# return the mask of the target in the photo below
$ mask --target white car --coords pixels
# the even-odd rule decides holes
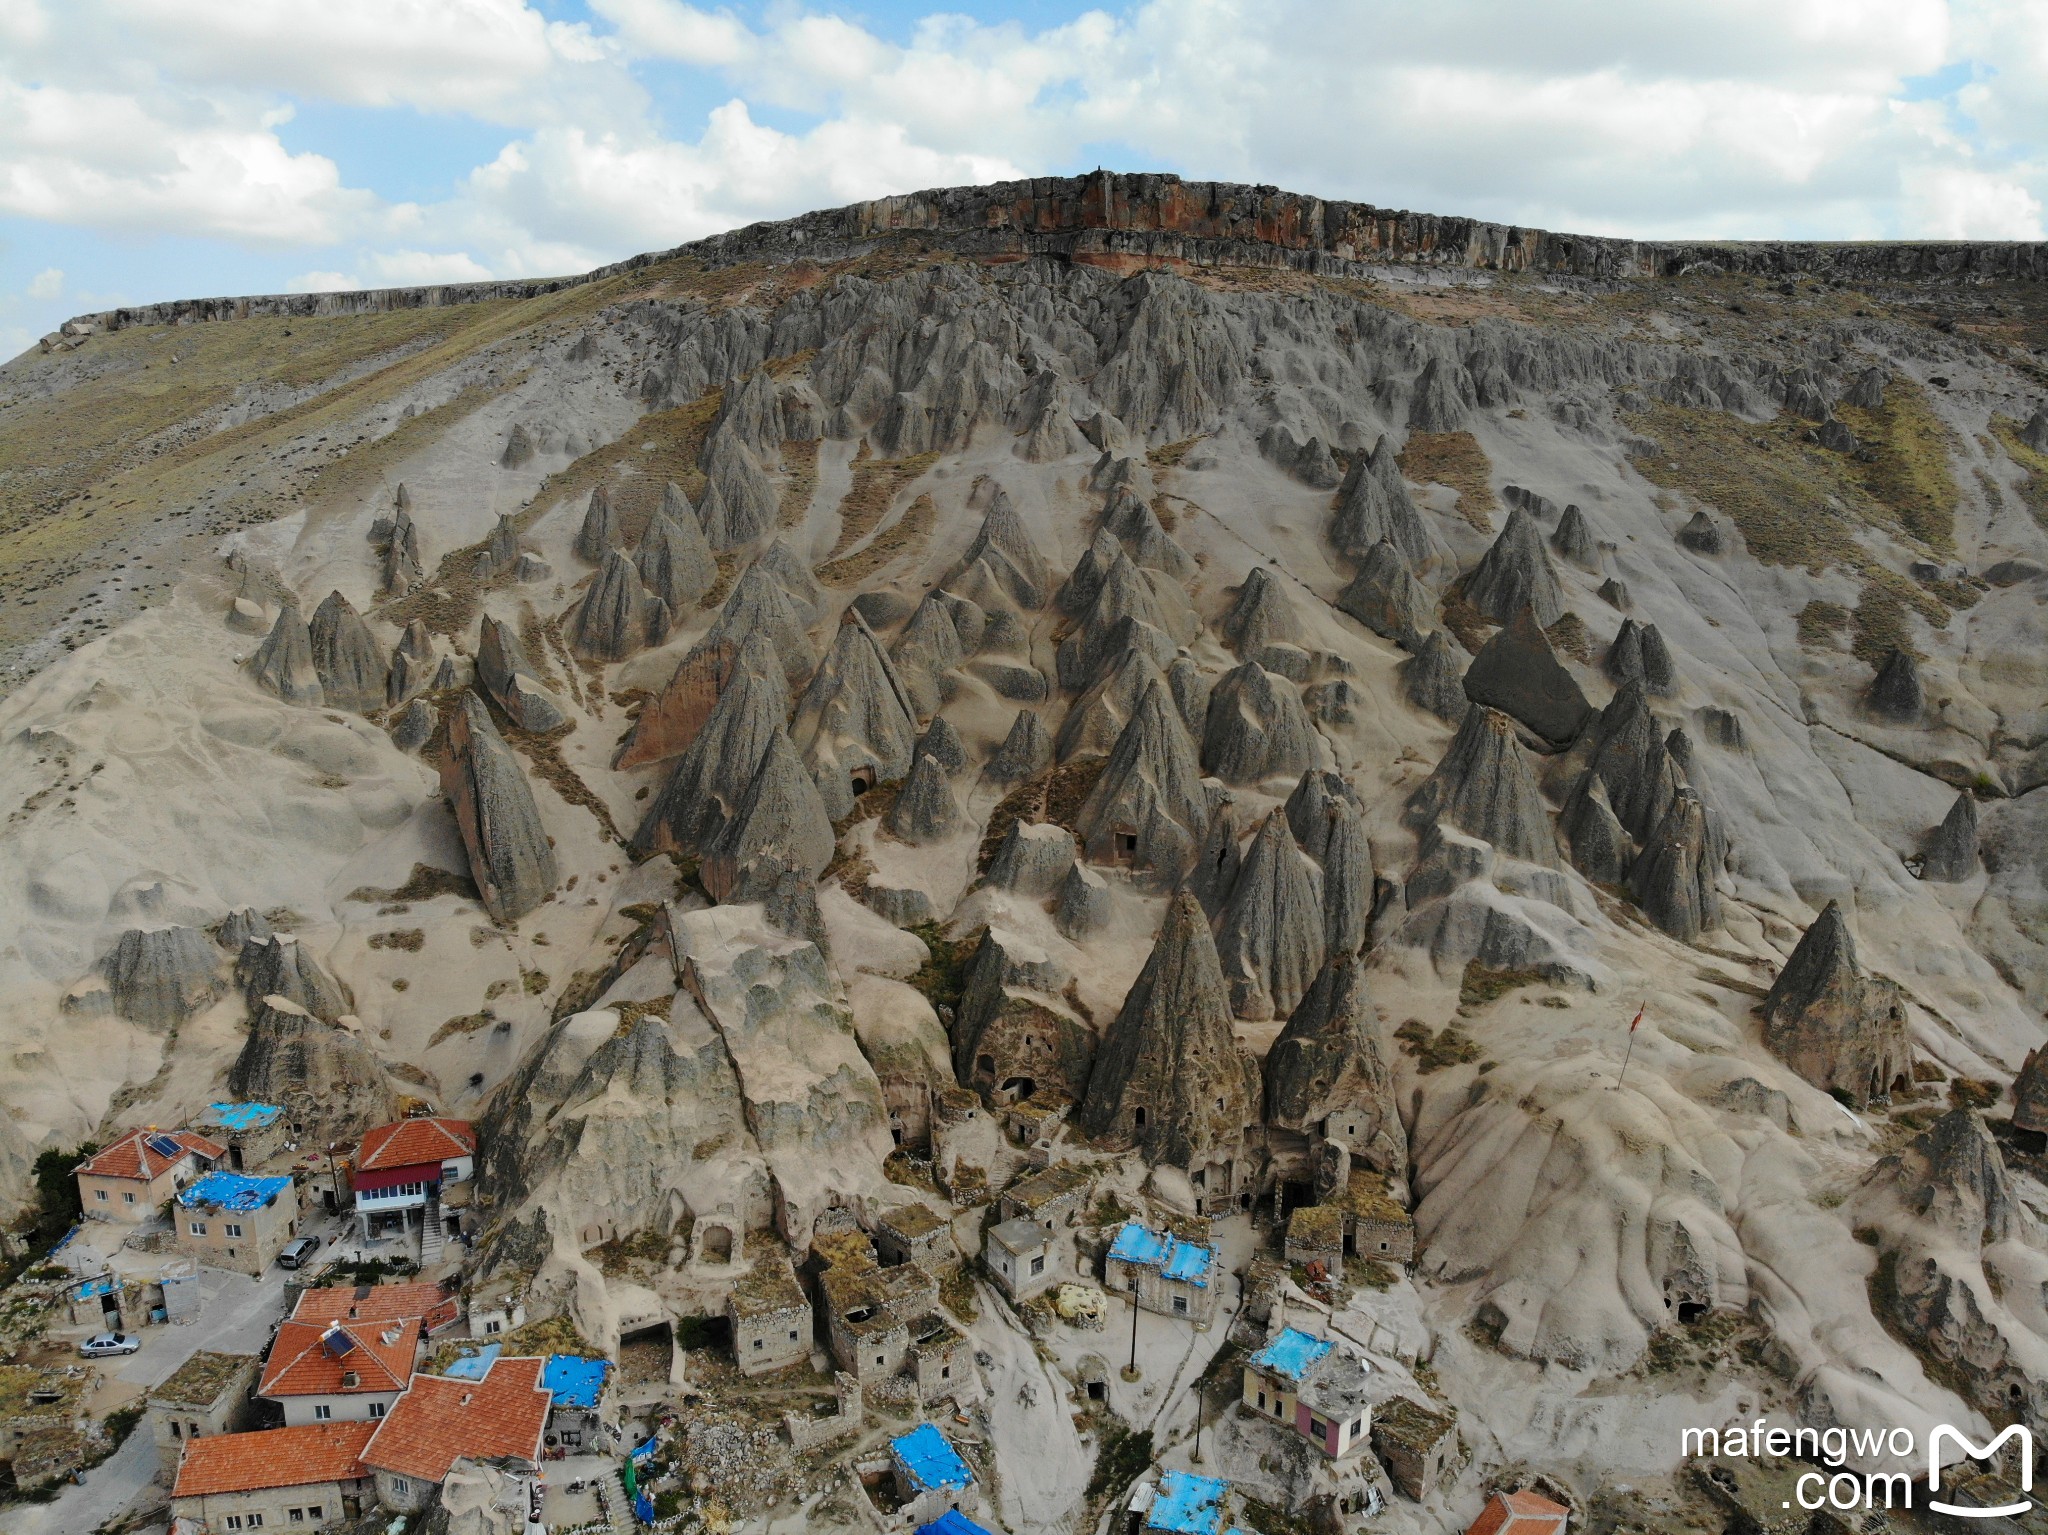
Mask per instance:
[[[142,1344],[139,1338],[117,1332],[106,1332],[94,1336],[80,1343],[78,1352],[85,1357],[101,1357],[127,1355],[138,1352]]]

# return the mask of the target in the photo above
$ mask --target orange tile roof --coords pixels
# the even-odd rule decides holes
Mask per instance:
[[[204,1436],[186,1441],[171,1496],[180,1498],[322,1484],[360,1479],[370,1475],[361,1458],[378,1425],[371,1422],[326,1422],[254,1432]]]
[[[447,1311],[451,1319],[459,1304],[441,1285],[432,1283],[397,1283],[372,1285],[315,1287],[301,1292],[292,1315],[293,1321],[323,1323],[331,1321],[375,1323],[412,1318],[423,1318],[431,1330],[440,1314]]]
[[[280,1324],[258,1392],[266,1397],[391,1392],[403,1390],[411,1377],[421,1333],[420,1319],[415,1317],[372,1324],[292,1319]],[[344,1351],[338,1353],[326,1340],[331,1330]],[[354,1372],[358,1382],[352,1386],[343,1383],[348,1372]]]
[[[1466,1535],[1553,1535],[1564,1530],[1570,1510],[1528,1489],[1495,1494],[1469,1528]]]
[[[162,1131],[147,1126],[131,1131],[78,1166],[75,1171],[81,1174],[151,1182],[174,1166],[186,1155],[195,1153],[205,1159],[216,1160],[225,1154],[227,1147],[189,1131]],[[179,1158],[167,1157],[144,1143],[144,1137],[164,1137],[181,1147]]]
[[[457,1457],[517,1456],[537,1461],[551,1396],[540,1384],[545,1361],[539,1358],[499,1358],[480,1382],[417,1374],[409,1390],[389,1409],[364,1453],[364,1463],[379,1470],[440,1484]]]
[[[357,1165],[362,1172],[439,1163],[452,1158],[474,1154],[475,1136],[470,1121],[429,1117],[402,1121],[374,1128],[363,1135]]]

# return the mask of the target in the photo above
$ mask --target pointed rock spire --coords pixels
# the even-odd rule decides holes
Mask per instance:
[[[2019,434],[2023,443],[2037,452],[2048,454],[2048,406],[2039,406],[2033,413]]]
[[[768,639],[787,679],[792,686],[809,678],[819,661],[806,623],[784,587],[757,561],[741,574],[702,643],[706,647],[722,643],[737,645],[756,630]]]
[[[620,518],[615,510],[607,487],[600,483],[591,492],[574,544],[574,552],[587,563],[602,566],[609,552],[626,547]]]
[[[1975,800],[1968,790],[1962,790],[1940,825],[1930,834],[1923,848],[1922,879],[1956,884],[1968,880],[1976,873],[1978,865],[1978,814]]]
[[[824,588],[806,560],[782,537],[776,537],[759,555],[756,563],[781,585],[807,628],[818,620],[824,601]]]
[[[777,727],[733,811],[703,855],[698,874],[707,891],[720,903],[760,900],[776,887],[785,871],[794,870],[813,882],[830,863],[836,843],[829,815],[787,734]]]
[[[1508,714],[1554,747],[1562,748],[1577,738],[1592,710],[1576,680],[1558,659],[1546,636],[1526,606],[1482,647],[1462,680],[1465,694],[1472,701]]]
[[[1227,791],[1211,799],[1207,832],[1181,884],[1194,895],[1211,918],[1223,910],[1237,884],[1243,860],[1240,844],[1250,823],[1243,801]]]
[[[621,661],[646,646],[661,644],[667,637],[672,615],[666,603],[646,590],[633,564],[620,549],[613,547],[606,552],[599,574],[570,611],[564,634],[571,651],[584,660]]]
[[[1568,504],[1561,515],[1557,527],[1550,536],[1550,547],[1562,558],[1584,569],[1596,570],[1599,562],[1598,548],[1586,518],[1577,504]]]
[[[1375,633],[1411,651],[1419,649],[1432,608],[1427,594],[1412,574],[1405,558],[1392,543],[1383,538],[1366,551],[1355,575],[1339,593],[1334,604]]]
[[[1912,1215],[1941,1229],[1964,1251],[1973,1252],[2011,1237],[2023,1216],[2001,1152],[1982,1116],[1972,1107],[1957,1105],[1895,1154],[1884,1158],[1869,1174],[1869,1188],[1890,1191]]]
[[[787,435],[781,398],[776,384],[766,368],[758,368],[742,381],[730,379],[726,384],[718,417],[713,428],[714,434],[720,430],[728,430],[759,458],[772,459]]]
[[[1333,954],[1321,969],[1268,1052],[1263,1067],[1265,1118],[1269,1124],[1298,1134],[1321,1135],[1347,1146],[1354,1159],[1391,1178],[1405,1177],[1407,1170],[1406,1136],[1394,1102],[1393,1085],[1378,1038],[1379,1022],[1368,991],[1364,960],[1355,954]]]
[[[317,707],[323,703],[323,685],[313,659],[310,632],[294,598],[287,594],[270,632],[248,664],[251,676],[262,688],[286,702]]]
[[[1050,569],[1006,492],[998,485],[993,489],[983,523],[962,559],[940,585],[974,599],[986,607],[1008,601],[1030,612],[1043,608],[1053,592],[1054,582]]]
[[[1164,688],[1156,684],[1147,691],[1114,748],[1077,817],[1077,834],[1090,859],[1150,868],[1169,881],[1178,879],[1207,829],[1207,799],[1195,750]]]
[[[1464,368],[1454,361],[1431,357],[1416,380],[1408,417],[1410,431],[1430,433],[1446,433],[1460,430],[1466,425],[1472,406],[1470,380]]]
[[[410,499],[402,484],[399,488],[400,497],[382,553],[380,588],[384,594],[393,597],[405,595],[425,581],[417,527],[410,513]]]
[[[1166,532],[1153,509],[1128,486],[1122,486],[1112,493],[1103,516],[1102,529],[1114,536],[1137,565],[1160,573],[1173,582],[1185,582],[1195,573],[1196,565],[1191,555]]]
[[[1322,739],[1309,720],[1298,690],[1287,680],[1249,661],[1220,677],[1210,696],[1202,744],[1202,765],[1229,784],[1251,784],[1279,774],[1292,778],[1320,763],[1324,754]]]
[[[1290,828],[1307,853],[1321,865],[1326,950],[1332,955],[1361,951],[1369,934],[1375,885],[1369,830],[1362,804],[1349,784],[1337,773],[1312,770],[1304,775],[1284,806]]]
[[[1424,825],[1441,817],[1455,827],[1488,842],[1510,856],[1549,866],[1557,864],[1556,841],[1528,758],[1506,716],[1481,706],[1471,706],[1440,764],[1410,800],[1410,813]]]
[[[635,554],[635,565],[641,580],[650,592],[666,604],[673,618],[679,619],[696,607],[717,582],[717,565],[694,512],[680,490],[670,481]]]
[[[1217,951],[1198,903],[1184,891],[1172,899],[1151,954],[1099,1046],[1078,1118],[1086,1133],[1112,1143],[1135,1147],[1148,1163],[1192,1168],[1239,1154],[1244,1127],[1257,1118],[1257,1070],[1234,1038]]]
[[[174,1030],[219,999],[226,989],[219,973],[221,956],[202,929],[180,926],[153,930],[129,929],[100,963],[108,984],[115,1014],[159,1033]]]
[[[1802,937],[1761,1006],[1765,1044],[1806,1081],[1859,1107],[1912,1081],[1911,1054],[1903,997],[1893,982],[1865,973],[1839,902],[1831,901]]]
[[[482,618],[475,664],[477,680],[517,728],[542,734],[566,723],[567,715],[550,691],[542,685],[512,627],[487,614]]]
[[[1110,569],[1123,554],[1122,546],[1105,530],[1098,531],[1056,594],[1056,604],[1060,611],[1073,615],[1084,615],[1095,603]]]
[[[1400,668],[1403,695],[1409,703],[1450,723],[1462,721],[1470,705],[1462,683],[1463,666],[1460,653],[1444,631],[1436,630],[1425,636],[1416,652]]]
[[[1143,650],[1134,648],[1125,650],[1074,703],[1063,720],[1054,742],[1056,757],[1063,762],[1083,754],[1106,754],[1131,718],[1140,699],[1155,684],[1169,685],[1156,664]]]
[[[441,786],[453,808],[467,854],[472,877],[485,908],[496,921],[511,922],[533,910],[550,896],[559,878],[555,854],[541,821],[533,794],[513,752],[498,733],[486,708],[474,694],[465,693],[448,720],[448,752],[441,769]]]
[[[965,771],[969,761],[966,749],[956,727],[945,716],[934,716],[913,747],[913,760],[928,755],[936,759],[943,771],[951,778]]]
[[[1071,400],[1065,380],[1048,368],[1038,373],[1020,401],[1019,411],[1024,425],[1015,449],[1017,456],[1032,464],[1046,463],[1088,451],[1090,444],[1074,423]]]
[[[851,812],[856,795],[878,783],[902,778],[912,768],[911,749],[919,733],[913,700],[884,650],[856,609],[846,609],[831,650],[799,700],[791,727],[791,736],[816,781],[832,820]]]
[[[1168,687],[1183,722],[1192,737],[1198,735],[1205,725],[1212,685],[1208,676],[1192,658],[1184,652],[1175,656],[1165,672]]]
[[[2048,1047],[2037,1047],[2027,1053],[2013,1084],[2014,1107],[2011,1118],[2014,1127],[2036,1134],[2048,1133]]]
[[[1079,943],[1106,926],[1110,918],[1111,898],[1106,878],[1083,863],[1076,862],[1062,883],[1056,899],[1054,922],[1056,930],[1071,941]]]
[[[1168,660],[1174,645],[1192,637],[1195,625],[1183,591],[1139,568],[1128,556],[1119,550],[1081,624],[1058,646],[1057,669],[1061,686],[1076,692],[1086,687],[1100,674],[1103,664],[1131,642],[1124,620],[1143,625],[1162,637],[1154,645],[1163,646]],[[1169,601],[1165,594],[1169,589],[1177,600]]]
[[[397,1106],[390,1082],[369,1046],[353,1031],[332,1026],[285,997],[271,997],[257,1007],[242,1047],[228,1073],[227,1087],[234,1100],[279,1104],[302,1135],[320,1144],[355,1136],[392,1118]]]
[[[1705,806],[1692,788],[1681,786],[1631,869],[1629,885],[1636,902],[1662,930],[1688,943],[1719,922],[1719,905],[1715,885],[1718,869]]]
[[[1669,650],[1655,624],[1639,624],[1632,618],[1626,618],[1621,624],[1604,660],[1604,669],[1618,684],[1639,679],[1648,693],[1667,697],[1676,691],[1675,665]]]
[[[985,775],[998,784],[1018,782],[1030,778],[1052,761],[1053,744],[1041,718],[1031,709],[1019,709],[1004,739],[984,769]]]
[[[1592,733],[1593,749],[1592,766],[1605,787],[1612,808],[1623,827],[1639,841],[1648,841],[1660,824],[1681,780],[1669,755],[1664,734],[1648,706],[1642,682],[1632,680],[1623,685],[1603,711]]]
[[[886,816],[885,829],[902,841],[917,847],[942,840],[961,827],[963,818],[949,785],[943,768],[934,756],[920,756]]]
[[[329,1024],[353,1011],[353,999],[347,988],[329,974],[305,945],[291,935],[273,934],[249,938],[240,949],[234,971],[252,1013],[259,1011],[265,997],[283,997]]]
[[[388,667],[383,651],[357,610],[336,589],[316,609],[308,629],[309,645],[326,706],[364,714],[384,705]]]
[[[1590,768],[1580,775],[1566,801],[1558,823],[1573,866],[1591,882],[1610,886],[1621,885],[1635,861],[1635,846],[1616,816],[1600,776]]]
[[[1269,813],[1252,840],[1231,895],[1218,918],[1218,953],[1234,1016],[1255,1020],[1290,1014],[1323,962],[1325,949],[1318,869],[1297,848],[1281,810]]]
[[[1478,613],[1505,625],[1525,606],[1532,610],[1539,628],[1549,629],[1565,612],[1563,591],[1536,523],[1522,507],[1513,508],[1500,535],[1462,584],[1465,599]]]
[[[1424,569],[1434,561],[1437,552],[1435,542],[1401,475],[1394,448],[1383,434],[1370,453],[1357,455],[1337,494],[1337,508],[1331,527],[1331,540],[1339,552],[1355,558],[1363,557],[1377,542],[1388,541],[1399,551],[1411,571]]]
[[[1917,723],[1925,713],[1925,695],[1917,661],[1908,651],[1894,647],[1879,669],[1867,695],[1867,702],[1872,712],[1885,719],[1900,723]]]
[[[966,656],[953,615],[936,589],[924,596],[891,650],[891,660],[908,693],[915,713],[925,716],[934,715],[957,686],[959,679],[947,676],[965,662]]]
[[[1055,895],[1074,866],[1077,854],[1073,835],[1064,827],[1050,823],[1030,823],[1020,820],[1012,822],[989,865],[985,881],[990,885],[1032,898]]]
[[[1221,639],[1243,660],[1253,659],[1270,644],[1301,645],[1304,632],[1301,617],[1283,583],[1267,565],[1254,565],[1247,574],[1220,626]]]
[[[1718,556],[1725,552],[1725,536],[1720,528],[1703,509],[1696,512],[1677,534],[1677,541],[1685,548],[1706,556]]]
[[[746,789],[774,734],[783,730],[791,705],[781,665],[766,634],[749,635],[731,656],[713,702],[688,739],[666,784],[655,796],[632,842],[635,849],[700,855],[717,834]],[[693,698],[703,684],[701,672],[687,680]],[[682,671],[693,663],[687,659],[668,692],[683,684]]]
[[[701,459],[707,483],[698,510],[710,548],[721,551],[754,542],[775,528],[780,503],[772,482],[736,431],[728,424],[714,430],[708,437]]]

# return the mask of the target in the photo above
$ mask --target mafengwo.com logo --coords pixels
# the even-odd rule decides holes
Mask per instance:
[[[1788,1458],[1821,1463],[1822,1469],[1805,1470],[1796,1477],[1783,1507],[1844,1512],[1918,1508],[1956,1518],[1978,1520],[2015,1517],[2031,1512],[2035,1447],[2029,1428],[2012,1424],[1981,1444],[1950,1424],[1936,1425],[1928,1435],[1923,1458],[1911,1429],[1781,1428],[1758,1421],[1721,1429],[1685,1429],[1682,1435],[1682,1454],[1688,1459]],[[1974,1497],[1967,1504],[1951,1501],[1960,1485],[1988,1471],[2000,1472],[1999,1488],[2018,1490],[2018,1498],[1987,1504]],[[1851,1459],[1860,1464],[1924,1465],[1924,1489],[1905,1471],[1858,1471],[1850,1468]]]

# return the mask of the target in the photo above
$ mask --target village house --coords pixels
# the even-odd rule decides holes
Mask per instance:
[[[910,1346],[909,1323],[935,1309],[937,1302],[937,1282],[927,1272],[912,1264],[884,1270],[839,1263],[826,1269],[818,1280],[819,1303],[825,1308],[828,1341],[835,1363],[869,1389],[903,1370]]]
[[[1366,1168],[1352,1168],[1345,1190],[1337,1202],[1345,1210],[1347,1254],[1403,1266],[1413,1261],[1415,1232],[1412,1216],[1389,1192],[1384,1177]]]
[[[431,1337],[455,1325],[462,1317],[462,1296],[437,1283],[403,1282],[375,1285],[314,1287],[300,1292],[292,1312],[292,1320],[307,1323],[339,1322],[366,1326],[410,1319],[419,1320],[421,1337]]]
[[[966,1335],[935,1309],[912,1318],[907,1327],[906,1369],[916,1382],[919,1402],[927,1404],[949,1395],[965,1401],[979,1395],[972,1373],[972,1350]],[[961,1398],[964,1389],[970,1394]]]
[[[881,1263],[888,1266],[917,1262],[934,1270],[957,1263],[959,1254],[953,1241],[950,1224],[923,1203],[912,1202],[881,1213],[874,1221],[873,1239]]]
[[[375,1429],[369,1423],[331,1423],[205,1437],[185,1443],[172,1490],[171,1514],[212,1535],[231,1535],[235,1532],[332,1528],[360,1520],[371,1502],[372,1486],[362,1455]]]
[[[260,1177],[216,1169],[185,1187],[176,1197],[176,1238],[179,1248],[203,1265],[234,1270],[258,1279],[296,1233],[299,1210],[296,1184],[290,1176]]]
[[[303,1321],[294,1318],[279,1325],[257,1394],[281,1407],[287,1426],[329,1421],[373,1421],[384,1417],[410,1382],[422,1338],[418,1317],[379,1322]]]
[[[1080,1219],[1093,1176],[1086,1168],[1074,1164],[1053,1164],[1022,1179],[1001,1194],[999,1204],[999,1217],[1004,1221],[1027,1219],[1039,1223],[1048,1231],[1073,1226]]]
[[[445,1214],[442,1207],[448,1190],[473,1178],[475,1141],[473,1126],[468,1121],[436,1117],[422,1117],[384,1125],[364,1133],[351,1178],[361,1234],[366,1241],[383,1230],[412,1230],[416,1215],[423,1234],[431,1224],[444,1236],[458,1234],[460,1217]]]
[[[1127,1505],[1130,1525],[1148,1532],[1161,1532],[1165,1535],[1220,1535],[1227,1521],[1231,1485],[1225,1480],[1177,1470],[1163,1470],[1156,1482],[1143,1481],[1135,1488]]]
[[[224,1102],[211,1104],[197,1122],[209,1137],[227,1147],[227,1164],[231,1171],[257,1169],[286,1154],[290,1130],[281,1106],[257,1102]]]
[[[936,1426],[926,1422],[888,1442],[891,1468],[899,1503],[898,1513],[907,1520],[921,1524],[938,1519],[943,1514],[977,1506],[979,1490],[972,1469]]]
[[[201,1351],[190,1356],[170,1377],[147,1394],[145,1413],[165,1477],[175,1477],[185,1446],[193,1440],[247,1429],[252,1413],[252,1395],[260,1363],[257,1356]]]
[[[1532,1491],[1494,1492],[1478,1517],[1467,1529],[1467,1535],[1564,1535],[1569,1515],[1568,1509]]]
[[[1105,1287],[1117,1292],[1133,1295],[1140,1308],[1206,1325],[1215,1310],[1220,1270],[1214,1248],[1190,1242],[1132,1219],[1121,1228],[1104,1258]]]
[[[1368,1391],[1369,1368],[1363,1360],[1329,1340],[1286,1326],[1248,1359],[1243,1376],[1244,1406],[1304,1437],[1332,1460],[1349,1454],[1364,1445],[1372,1411]]]
[[[1396,1489],[1411,1500],[1421,1502],[1434,1492],[1459,1445],[1454,1417],[1424,1407],[1407,1398],[1398,1397],[1381,1404],[1375,1411],[1371,1437],[1374,1451]]]
[[[608,1359],[556,1353],[547,1357],[541,1381],[550,1396],[550,1409],[544,1436],[546,1445],[574,1455],[596,1447],[608,1426],[604,1417],[613,1365]]]
[[[761,1259],[728,1293],[726,1310],[736,1362],[744,1375],[752,1378],[804,1362],[810,1357],[813,1321],[811,1308],[786,1259],[777,1255]]]
[[[1055,1235],[1031,1219],[1015,1218],[991,1226],[985,1237],[983,1261],[1002,1290],[1014,1304],[1030,1299],[1067,1275],[1061,1260],[1060,1245]]]
[[[1319,1264],[1324,1276],[1340,1280],[1344,1273],[1345,1233],[1345,1212],[1337,1205],[1304,1205],[1296,1208],[1289,1214],[1282,1251],[1288,1264],[1306,1269]]]
[[[1243,1374],[1243,1405],[1288,1428],[1294,1427],[1300,1386],[1310,1371],[1333,1351],[1334,1343],[1287,1326],[1248,1359]]]
[[[183,1187],[215,1167],[228,1150],[224,1145],[189,1131],[161,1131],[150,1127],[128,1132],[77,1166],[75,1173],[84,1217],[135,1225],[148,1221]]]
[[[480,1381],[420,1374],[377,1427],[361,1456],[374,1475],[379,1502],[394,1513],[415,1513],[430,1507],[457,1459],[486,1460],[503,1457],[537,1466],[551,1401],[542,1383],[544,1361],[539,1358],[501,1358],[490,1364]]]

